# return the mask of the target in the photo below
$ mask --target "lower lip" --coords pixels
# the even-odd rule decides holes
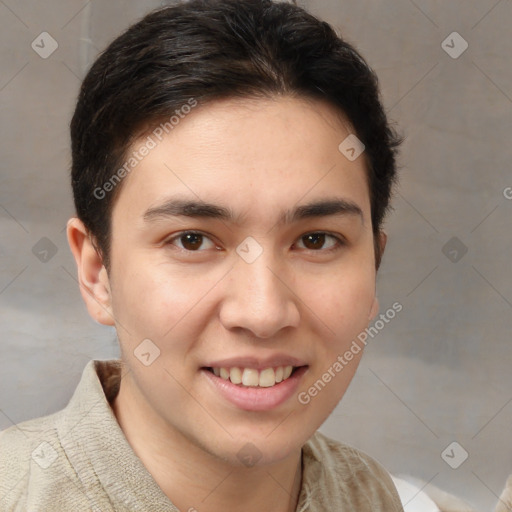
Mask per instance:
[[[302,377],[307,370],[308,366],[303,366],[298,369],[287,379],[271,387],[247,387],[233,384],[229,381],[216,376],[210,371],[203,368],[201,371],[209,381],[221,395],[223,397],[232,404],[241,409],[249,411],[264,411],[274,409],[283,403],[296,393],[299,384]]]

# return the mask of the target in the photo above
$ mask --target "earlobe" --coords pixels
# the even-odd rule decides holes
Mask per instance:
[[[387,233],[382,230],[380,230],[375,242],[376,246],[375,254],[376,260],[376,270],[378,270],[380,266],[385,249],[387,242]]]
[[[70,248],[77,264],[78,276],[78,280],[82,296],[91,317],[100,324],[114,326],[115,324],[112,309],[110,284],[108,275],[101,258],[93,243],[92,237],[82,221],[77,218],[71,218],[67,224],[67,237]]]
[[[377,297],[375,296],[369,313],[368,320],[371,321],[375,318],[379,310],[379,301]]]
[[[379,268],[386,245],[387,241],[387,234],[382,230],[380,230],[376,239],[374,243],[376,248],[375,255],[376,253],[376,271]],[[368,317],[369,321],[371,321],[375,318],[378,313],[379,309],[379,302],[377,296],[375,295]]]

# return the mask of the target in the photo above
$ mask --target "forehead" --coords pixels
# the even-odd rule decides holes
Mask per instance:
[[[173,125],[162,125],[140,139],[128,152],[128,156],[138,153],[138,162],[123,180],[122,189],[113,210],[113,222],[116,215],[139,222],[147,210],[154,207],[171,194],[177,194],[181,197],[229,206],[230,210],[247,221],[269,219],[279,208],[279,216],[303,199],[307,202],[330,195],[341,196],[349,202],[356,203],[364,213],[370,207],[364,154],[352,162],[339,150],[340,143],[352,133],[351,127],[333,106],[322,101],[281,97],[273,99],[228,99],[196,107],[187,114],[173,120]]]

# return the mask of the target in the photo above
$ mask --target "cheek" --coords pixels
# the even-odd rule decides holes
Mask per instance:
[[[119,324],[126,328],[121,330],[123,344],[138,344],[144,338],[151,339],[167,352],[176,352],[184,348],[184,343],[177,340],[187,340],[186,330],[196,331],[201,327],[200,320],[207,317],[204,310],[209,290],[213,287],[216,281],[213,277],[184,275],[184,273],[164,265],[151,267],[146,264],[146,270],[130,271],[130,265],[126,264],[122,273],[118,273],[118,278],[113,287],[112,304],[115,317]],[[169,343],[175,339],[176,343]],[[132,263],[131,268],[136,267]]]
[[[364,344],[358,341],[358,337],[369,325],[369,315],[375,296],[375,284],[370,271],[367,276],[350,274],[329,280],[322,290],[310,288],[306,304],[320,320],[320,329],[317,333],[314,355],[314,363],[311,368],[310,374],[298,396],[299,403],[306,405],[310,418],[326,418],[333,410],[344,395],[356,371],[364,351]]]
[[[303,282],[303,290],[300,296],[305,297],[304,302],[316,317],[320,319],[328,330],[334,343],[342,342],[355,335],[362,329],[366,328],[369,322],[369,316],[375,296],[375,281],[372,271],[364,273],[356,272],[341,272],[332,274],[322,279],[312,279]]]

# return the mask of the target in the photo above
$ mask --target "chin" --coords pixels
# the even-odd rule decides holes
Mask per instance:
[[[301,450],[303,444],[310,436],[308,435],[304,440],[296,436],[290,438],[285,429],[283,433],[235,436],[220,445],[212,446],[206,449],[210,454],[232,466],[249,467],[261,467],[275,464],[291,456],[295,453]]]

